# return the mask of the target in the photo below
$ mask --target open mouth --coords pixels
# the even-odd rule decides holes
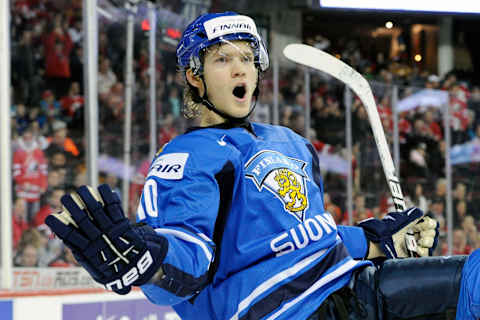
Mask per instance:
[[[241,85],[237,85],[233,90],[233,95],[238,98],[241,99],[243,99],[245,97],[246,93],[246,88],[244,84],[239,84]]]

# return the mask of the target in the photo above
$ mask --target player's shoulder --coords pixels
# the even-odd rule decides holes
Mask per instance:
[[[160,148],[153,160],[151,168],[155,167],[155,165],[166,164],[174,165],[180,168],[184,168],[188,170],[216,170],[215,168],[222,165],[231,158],[229,145],[223,140],[226,137],[219,132],[206,129],[190,131],[176,137]]]
[[[174,138],[163,148],[162,153],[183,151],[187,151],[193,154],[197,154],[211,153],[224,148],[228,145],[223,140],[225,135],[222,131],[208,128],[196,128],[191,130],[190,130],[185,133]]]
[[[254,131],[260,135],[267,135],[271,138],[283,139],[291,141],[293,140],[306,141],[304,137],[298,134],[290,128],[284,126],[261,123],[252,123],[252,128],[253,126]]]

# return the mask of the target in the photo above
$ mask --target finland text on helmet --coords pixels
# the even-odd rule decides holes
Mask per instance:
[[[187,26],[177,47],[176,51],[178,68],[183,71],[189,68],[196,74],[201,74],[202,70],[202,64],[200,59],[200,55],[203,50],[215,44],[237,40],[242,40],[250,42],[254,51],[255,60],[255,64],[261,71],[265,71],[269,65],[268,53],[262,40],[258,34],[254,21],[250,17],[231,12],[226,12],[222,13],[206,14],[200,16]]]

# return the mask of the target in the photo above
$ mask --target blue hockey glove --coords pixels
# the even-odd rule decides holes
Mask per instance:
[[[62,197],[63,211],[49,215],[44,221],[56,235],[63,240],[64,244],[70,248],[78,262],[88,271],[95,281],[102,284],[108,289],[120,294],[127,294],[133,286],[138,286],[144,284],[157,272],[162,272],[160,267],[167,251],[167,240],[158,234],[148,225],[132,225],[124,215],[118,195],[110,189],[109,185],[100,185],[97,191],[87,186],[82,186],[73,193]]]
[[[380,257],[395,258],[400,258],[418,256],[428,256],[432,254],[438,242],[439,229],[439,225],[437,221],[424,215],[420,209],[414,207],[402,212],[392,212],[385,216],[382,220],[371,218],[360,222],[358,226],[362,227],[369,242],[369,251],[367,255],[367,259],[372,259]]]

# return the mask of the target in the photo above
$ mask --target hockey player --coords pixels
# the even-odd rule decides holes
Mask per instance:
[[[287,128],[248,122],[247,118],[252,111],[258,92],[259,77],[268,67],[268,54],[251,18],[230,12],[202,15],[187,27],[177,49],[178,65],[186,80],[185,99],[186,115],[199,117],[199,127],[192,128],[163,147],[152,161],[137,212],[138,224],[132,224],[124,217],[118,196],[106,185],[99,186],[98,191],[86,186],[62,198],[64,211],[48,216],[45,222],[71,249],[79,263],[100,283],[120,294],[127,294],[133,286],[139,286],[152,303],[172,306],[183,319],[418,319],[442,319],[454,315],[458,300],[457,319],[474,319],[480,316],[478,267],[480,260],[478,250],[468,257],[401,259],[410,255],[405,246],[405,234],[409,229],[416,234],[418,248],[414,253],[419,256],[429,255],[436,245],[437,223],[415,208],[389,214],[382,220],[370,219],[357,226],[337,226],[323,205],[323,189],[316,152],[310,143]],[[389,258],[378,269],[369,260],[380,257]]]

